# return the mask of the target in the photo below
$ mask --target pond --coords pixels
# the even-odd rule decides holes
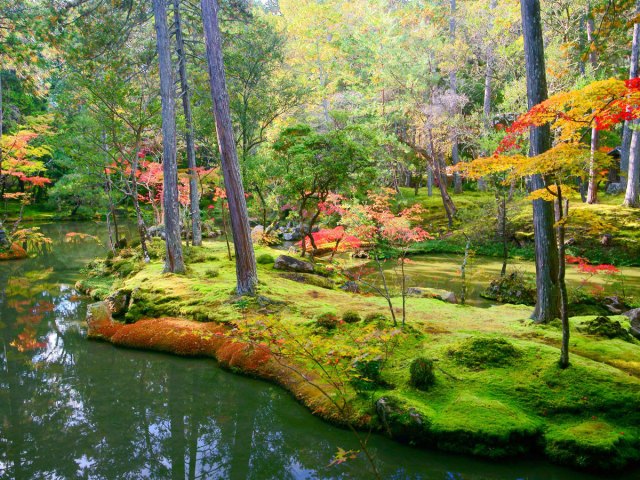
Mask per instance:
[[[280,388],[221,370],[212,360],[188,359],[152,353],[119,349],[108,344],[86,340],[85,329],[86,298],[78,295],[73,286],[80,276],[80,268],[92,257],[105,254],[104,247],[89,241],[78,244],[64,243],[65,234],[72,231],[104,236],[104,225],[60,223],[41,226],[44,233],[54,240],[52,253],[24,261],[0,263],[0,479],[247,479],[348,479],[371,478],[367,463],[360,457],[337,466],[328,466],[338,449],[357,449],[353,434],[318,420]],[[599,478],[551,465],[540,459],[494,462],[407,447],[375,434],[368,442],[384,479],[505,479],[558,480]]]

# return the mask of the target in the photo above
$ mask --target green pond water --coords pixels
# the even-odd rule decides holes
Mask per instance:
[[[0,263],[0,479],[363,479],[372,478],[367,463],[360,457],[337,466],[328,466],[338,448],[357,449],[353,434],[318,420],[280,388],[221,370],[212,360],[183,358],[116,348],[108,344],[85,339],[86,298],[79,296],[72,286],[80,277],[80,268],[93,257],[104,254],[104,248],[90,241],[79,244],[64,243],[65,234],[72,231],[104,236],[104,225],[91,223],[42,225],[42,230],[55,241],[52,253],[24,261]],[[492,462],[403,446],[376,434],[368,442],[384,478],[462,480],[499,479],[577,480],[601,478],[557,467],[537,458]],[[639,478],[636,471],[615,478]]]

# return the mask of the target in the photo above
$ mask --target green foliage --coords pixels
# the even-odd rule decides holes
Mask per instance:
[[[205,276],[208,278],[215,278],[219,276],[220,274],[220,273],[218,269],[207,269],[205,272]]]
[[[362,319],[359,313],[355,311],[351,310],[347,310],[349,311],[345,311],[342,315],[342,320],[346,323],[356,323],[361,321]]]
[[[385,385],[381,374],[383,363],[381,359],[374,359],[360,358],[353,362],[352,367],[354,372],[349,381],[357,392],[362,392],[371,391]]]
[[[316,319],[316,325],[327,330],[332,330],[336,328],[339,324],[339,320],[337,316],[333,313],[326,312],[319,315]]]
[[[448,350],[448,354],[460,365],[464,366],[471,369],[481,369],[493,367],[504,367],[510,365],[517,359],[521,357],[521,352],[513,346],[511,342],[502,337],[471,337],[452,347]]]
[[[409,368],[410,376],[409,384],[420,390],[427,390],[434,385],[435,381],[434,363],[431,359],[420,357],[412,361]]]
[[[263,253],[256,258],[256,262],[259,264],[264,265],[274,264],[275,260],[273,256],[267,253]]]

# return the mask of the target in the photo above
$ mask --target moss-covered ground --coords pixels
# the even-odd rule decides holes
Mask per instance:
[[[239,298],[234,295],[235,264],[227,258],[224,243],[214,242],[187,250],[188,272],[185,276],[162,273],[161,242],[152,242],[154,260],[145,266],[134,251],[126,251],[123,256],[92,264],[80,286],[99,300],[115,289],[131,292],[132,304],[123,321],[135,322],[142,318],[178,317],[199,322],[214,322],[234,337],[269,349],[279,358],[286,358],[290,376],[308,375],[309,386],[300,400],[309,405],[323,404],[316,397],[324,397],[342,420],[368,424],[402,441],[490,457],[498,457],[540,451],[556,462],[592,469],[621,468],[640,460],[640,343],[632,339],[612,339],[586,334],[583,325],[594,317],[571,318],[571,367],[562,371],[558,366],[561,332],[558,324],[539,326],[528,320],[531,308],[511,305],[480,308],[451,304],[431,298],[408,298],[406,327],[392,325],[386,301],[378,296],[345,292],[327,282],[305,283],[305,278],[294,278],[276,271],[269,261],[258,265],[260,284],[256,298]],[[434,361],[436,383],[424,391],[411,386],[409,375],[411,361],[420,356]],[[338,320],[346,312],[358,312],[364,320],[351,323],[338,321],[334,329],[320,326],[315,321],[321,314],[333,314]],[[265,247],[257,249],[257,255],[282,253]],[[400,298],[394,298],[397,316],[401,317]],[[627,327],[627,317],[610,317]]]

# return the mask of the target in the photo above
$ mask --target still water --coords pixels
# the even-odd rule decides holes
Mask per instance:
[[[103,236],[105,225],[60,223],[42,226],[42,231],[54,240],[52,253],[24,261],[0,263],[0,479],[371,479],[368,464],[360,457],[337,466],[328,466],[338,448],[356,449],[356,442],[348,431],[333,427],[312,416],[288,394],[275,386],[222,371],[212,360],[179,358],[160,354],[119,349],[108,344],[86,340],[84,319],[88,300],[72,289],[80,274],[79,269],[91,258],[104,254],[104,247],[90,241],[74,244],[64,242],[65,234],[73,231]],[[598,478],[553,466],[538,458],[497,463],[410,448],[373,434],[368,442],[385,479],[479,480],[483,479],[582,480]]]

